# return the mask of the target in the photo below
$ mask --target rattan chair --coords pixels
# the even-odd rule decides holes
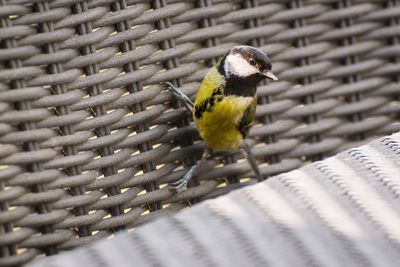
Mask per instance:
[[[186,167],[198,160],[204,147],[186,111],[160,83],[171,81],[191,97],[195,96],[198,85],[208,68],[231,47],[237,44],[250,44],[268,52],[273,62],[273,71],[281,78],[278,82],[260,85],[256,125],[252,128],[249,138],[263,174],[267,177],[298,168],[305,163],[318,160],[384,135],[400,130],[399,44],[400,0],[359,1],[355,0],[261,0],[235,1],[213,0],[56,0],[52,1],[0,0],[0,266],[19,266],[40,255],[51,255],[134,228],[151,220],[172,214],[189,205],[227,193],[233,189],[254,183],[249,166],[239,153],[206,161],[188,190],[175,194],[163,186],[182,176]]]
[[[240,189],[223,196],[203,202],[190,209],[189,208],[172,216],[155,221],[137,229],[131,233],[122,232],[110,240],[104,239],[78,249],[52,257],[45,257],[33,261],[29,267],[40,267],[44,266],[59,267],[81,266],[90,267],[129,267],[133,266],[194,267],[212,266],[231,267],[253,266],[294,267],[335,267],[339,266],[354,267],[396,267],[400,261],[400,175],[400,132],[391,136],[386,136],[363,146],[349,149],[334,156],[273,177],[263,182]]]

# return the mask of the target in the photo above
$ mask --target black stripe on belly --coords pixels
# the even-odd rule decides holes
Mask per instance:
[[[219,102],[223,99],[223,95],[222,87],[217,87],[219,88],[214,89],[210,97],[205,99],[200,104],[195,106],[195,110],[194,114],[197,119],[200,119],[202,116],[204,112],[208,112],[211,111],[215,104]]]

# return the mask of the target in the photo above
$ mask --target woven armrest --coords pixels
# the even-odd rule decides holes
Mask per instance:
[[[232,266],[396,266],[400,260],[400,202],[398,201],[400,184],[400,133],[392,136],[385,137],[363,146],[351,149],[330,158],[272,178],[263,182],[202,203],[191,209],[183,211],[170,218],[162,219],[139,228],[134,233],[118,235],[115,239],[102,241],[85,248],[32,264],[30,267],[49,266],[59,267],[84,265],[89,267],[112,266],[189,266]]]

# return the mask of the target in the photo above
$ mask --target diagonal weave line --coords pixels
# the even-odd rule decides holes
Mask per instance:
[[[146,225],[129,234],[121,234],[112,240],[105,240],[79,250],[34,262],[31,267],[47,265],[56,266],[70,266],[85,262],[90,266],[118,266],[187,266],[188,262],[194,266],[244,266],[312,266],[395,266],[400,260],[400,230],[395,226],[400,224],[400,215],[395,198],[387,197],[390,191],[378,190],[376,177],[380,176],[397,184],[399,183],[400,157],[389,156],[381,151],[397,149],[400,142],[400,133],[379,139],[367,145],[345,151],[336,156],[272,178],[264,182],[241,189],[219,198],[207,201],[177,214],[172,218],[165,218]],[[357,162],[361,158],[369,162],[369,166],[376,164],[375,168],[359,168]],[[379,172],[375,170],[382,166],[385,171]]]

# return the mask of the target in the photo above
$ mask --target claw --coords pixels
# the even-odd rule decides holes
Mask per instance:
[[[173,95],[184,103],[186,109],[187,109],[191,114],[194,107],[194,103],[192,102],[188,96],[187,96],[173,85],[173,84],[169,82],[165,82],[169,89],[173,94]]]
[[[191,167],[187,173],[181,178],[178,180],[174,182],[170,183],[168,187],[172,190],[179,192],[184,190],[187,189],[187,185],[194,175],[194,173],[195,169],[198,167],[198,164],[195,164],[195,165]]]
[[[179,180],[174,183],[172,183],[168,185],[168,189],[170,189],[172,191],[180,192],[186,189],[187,189],[187,183],[189,182]]]
[[[211,151],[207,149],[203,154],[201,159],[187,171],[183,177],[171,183],[167,186],[170,190],[178,192],[185,190],[190,180],[193,178],[195,170],[208,158],[210,157],[211,153]]]

